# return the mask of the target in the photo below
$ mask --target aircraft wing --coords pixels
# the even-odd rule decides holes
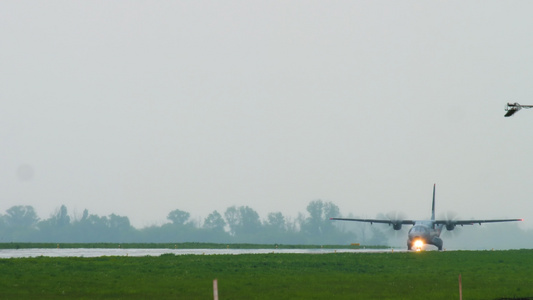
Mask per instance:
[[[523,221],[523,219],[491,219],[487,220],[435,220],[434,223],[437,224],[444,224],[459,225],[463,226],[464,225],[472,225],[477,224],[481,225],[481,223],[487,223],[504,222]]]
[[[393,220],[373,219],[362,219],[342,218],[330,218],[330,220],[352,221],[360,222],[375,223],[382,223],[391,225],[404,224],[409,224],[414,225],[416,221],[412,220]]]
[[[509,117],[516,113],[519,109],[515,108],[510,108],[512,109],[508,109],[505,115],[503,116],[508,117]]]

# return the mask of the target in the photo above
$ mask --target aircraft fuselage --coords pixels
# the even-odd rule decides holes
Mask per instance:
[[[416,221],[415,225],[409,230],[408,235],[407,246],[410,251],[413,248],[416,241],[419,240],[424,244],[430,244],[436,246],[440,250],[442,250],[443,242],[440,236],[442,229],[442,225],[437,225],[430,221]]]

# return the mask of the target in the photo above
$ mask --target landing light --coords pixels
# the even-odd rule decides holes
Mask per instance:
[[[413,244],[415,250],[417,251],[421,251],[422,248],[424,244],[422,240],[415,240],[415,242]]]

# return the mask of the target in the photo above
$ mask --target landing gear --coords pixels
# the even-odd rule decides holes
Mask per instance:
[[[443,243],[442,239],[441,239],[437,237],[436,236],[433,240],[433,245],[435,245],[437,247],[439,251],[442,251],[443,247]]]

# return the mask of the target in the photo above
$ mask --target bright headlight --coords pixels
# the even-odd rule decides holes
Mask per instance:
[[[414,248],[418,250],[420,250],[423,246],[424,244],[422,240],[415,240],[415,242],[413,244]]]

